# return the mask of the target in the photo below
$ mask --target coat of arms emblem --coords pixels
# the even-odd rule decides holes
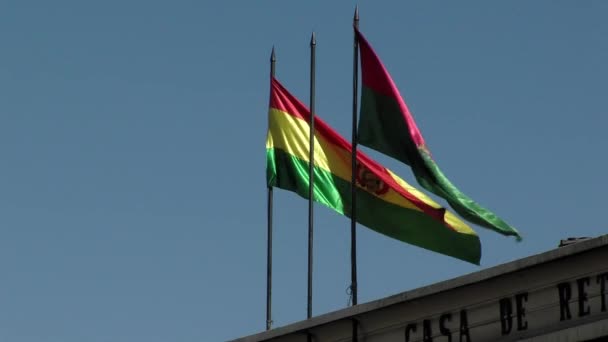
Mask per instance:
[[[373,193],[377,195],[382,195],[387,193],[390,187],[376,175],[360,163],[357,163],[356,168],[356,172],[357,176],[356,178],[357,182],[360,186],[368,191]]]

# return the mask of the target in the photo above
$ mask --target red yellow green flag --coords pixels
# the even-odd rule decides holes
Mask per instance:
[[[481,257],[480,241],[476,233],[462,221],[390,171],[360,152],[357,153],[357,222],[369,228],[392,238],[478,265]],[[271,85],[269,116],[269,127],[266,144],[267,166],[267,185],[295,192],[304,198],[308,198],[309,178],[309,125],[310,113],[308,108],[286,90],[277,80],[273,79]],[[351,145],[327,124],[315,115],[314,158],[314,200],[330,208],[343,215],[350,217],[351,199]]]
[[[361,103],[361,110],[358,134],[359,143],[408,164],[411,168],[418,182],[422,187],[447,200],[450,206],[466,220],[505,235],[515,236],[521,240],[519,232],[492,212],[478,204],[453,185],[440,169],[433,159],[417,126],[411,113],[388,72],[374,51],[361,33],[355,29],[358,40],[361,57],[362,88]]]

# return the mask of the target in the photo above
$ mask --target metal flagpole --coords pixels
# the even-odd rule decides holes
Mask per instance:
[[[273,208],[273,190],[272,186],[268,186],[267,191],[267,282],[266,305],[266,330],[270,330],[272,325],[271,311],[272,285],[272,230]],[[271,80],[275,75],[275,70],[276,58],[274,46],[273,46],[270,59],[270,74]]]
[[[308,282],[307,305],[307,319],[312,318],[312,284],[313,262],[313,218],[314,182],[314,133],[315,97],[315,60],[316,44],[315,33],[313,32],[311,36],[310,47],[310,103],[309,140],[309,190],[308,223]]]
[[[357,217],[356,204],[356,176],[357,144],[357,109],[358,105],[357,101],[358,91],[358,41],[355,33],[354,38],[353,63],[353,86],[352,109],[352,151],[351,198],[351,286],[352,306],[357,305],[358,301],[357,266],[356,221]],[[353,319],[352,326],[352,341],[357,342],[357,321]],[[359,15],[358,6],[356,6],[353,21],[354,28],[358,28],[359,24]]]

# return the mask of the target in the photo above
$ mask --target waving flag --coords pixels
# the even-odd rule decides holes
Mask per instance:
[[[431,199],[364,154],[359,152],[357,158],[357,221],[368,228],[395,239],[479,265],[481,254],[480,242],[476,233],[456,216],[441,207]],[[310,113],[308,108],[287,91],[277,80],[273,79],[271,86],[269,117],[269,127],[266,144],[267,166],[267,181],[269,186],[276,187],[297,193],[304,198],[308,198],[309,140],[309,125]],[[314,160],[314,200],[334,210],[340,214],[350,217],[351,199],[351,144],[315,115]]]
[[[361,101],[361,110],[358,134],[359,143],[403,162],[410,166],[419,184],[424,188],[445,199],[453,209],[465,219],[471,222],[493,230],[504,235],[516,236],[520,241],[521,237],[518,231],[493,213],[478,204],[453,185],[436,164],[406,104],[402,98],[390,75],[374,51],[361,33],[355,29],[358,40],[361,57],[362,90]]]

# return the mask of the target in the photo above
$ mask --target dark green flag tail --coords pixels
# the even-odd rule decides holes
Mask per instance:
[[[413,168],[414,173],[419,184],[424,188],[445,199],[454,210],[462,217],[468,221],[473,223],[496,231],[504,235],[517,237],[517,241],[521,241],[522,237],[517,230],[509,225],[492,212],[484,208],[454,186],[449,179],[445,176],[431,157],[424,151],[419,151],[425,164],[423,168]]]

